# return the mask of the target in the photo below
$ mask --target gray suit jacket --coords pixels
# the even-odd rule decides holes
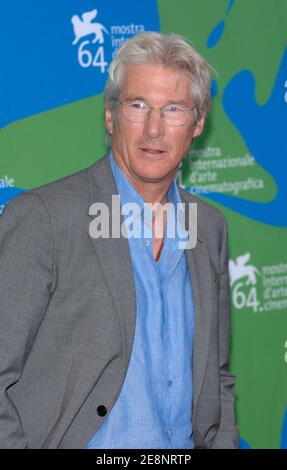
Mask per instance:
[[[103,202],[111,207],[111,195],[117,193],[108,158],[104,157],[90,168],[51,184],[26,192],[12,200],[6,207],[0,219],[0,448],[84,448],[105,418],[100,411],[105,407],[108,414],[119,396],[128,366],[134,336],[136,308],[134,282],[127,239],[92,239],[89,235],[89,206],[95,202]],[[228,370],[230,317],[226,246],[227,236],[224,218],[219,211],[182,190],[181,195],[184,202],[198,202],[198,241],[195,249],[186,250],[195,298],[195,337],[193,359],[193,424],[195,445],[199,447],[233,448],[238,446],[238,434],[234,414],[234,377]]]

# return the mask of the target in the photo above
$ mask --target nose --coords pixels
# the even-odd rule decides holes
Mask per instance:
[[[148,137],[153,139],[161,136],[164,135],[164,123],[161,115],[161,111],[157,109],[150,109],[150,111],[146,119],[145,124],[145,132]]]

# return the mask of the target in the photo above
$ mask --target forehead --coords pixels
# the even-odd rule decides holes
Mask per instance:
[[[147,100],[160,101],[183,101],[189,104],[190,102],[190,81],[188,75],[183,70],[175,70],[159,65],[141,64],[143,65],[130,65],[125,68],[122,83],[121,94],[125,99],[142,98]]]

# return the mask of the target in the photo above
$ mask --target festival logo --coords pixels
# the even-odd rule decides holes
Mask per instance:
[[[104,25],[98,22],[92,22],[98,16],[98,9],[94,9],[84,13],[80,16],[74,14],[71,19],[74,33],[74,39],[71,45],[75,45],[79,43],[77,56],[80,66],[86,68],[91,66],[98,67],[101,73],[105,73],[108,64],[105,60],[105,53],[103,44],[105,39],[104,34],[110,35],[108,31]],[[99,42],[99,46],[92,50],[89,48],[90,44],[95,44]],[[88,36],[91,36],[91,39],[87,39]],[[80,41],[85,38],[86,38],[84,41]]]
[[[229,261],[229,265],[230,285],[232,289],[232,299],[234,307],[237,309],[249,308],[256,312],[258,312],[259,304],[256,286],[257,282],[257,275],[261,275],[259,271],[254,265],[248,263],[251,256],[249,252],[237,257],[235,261],[231,259]]]
[[[114,56],[118,48],[126,41],[136,34],[145,31],[145,24],[136,24],[132,23],[122,24],[112,24],[107,27],[102,22],[94,21],[98,16],[98,9],[94,8],[93,10],[85,12],[81,14],[74,14],[71,19],[74,35],[73,46],[77,46],[77,57],[80,66],[84,68],[97,67],[101,74],[106,73],[108,65]]]
[[[72,44],[75,45],[82,38],[92,34],[94,35],[94,40],[93,38],[92,43],[99,41],[100,45],[104,43],[104,32],[109,34],[106,28],[102,24],[95,22],[96,23],[91,22],[96,18],[98,12],[96,8],[94,10],[82,14],[82,18],[74,14],[71,20],[73,27],[75,38]]]
[[[278,264],[270,265],[265,265],[260,268],[249,262],[251,258],[251,253],[247,252],[237,257],[236,260],[229,259],[229,268],[230,282],[233,306],[238,310],[245,309],[249,309],[254,313],[262,312],[266,313],[272,311],[287,309],[287,262],[282,262]]]
[[[252,265],[247,263],[250,259],[250,252],[245,254],[237,257],[235,262],[232,260],[229,261],[230,285],[233,286],[235,282],[242,279],[242,278],[246,278],[245,283],[248,285],[256,285],[256,274],[261,275],[256,267]]]

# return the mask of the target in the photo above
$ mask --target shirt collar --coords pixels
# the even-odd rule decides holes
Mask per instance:
[[[110,151],[109,158],[113,175],[120,198],[121,207],[122,205],[131,203],[135,203],[140,207],[140,211],[135,211],[132,216],[134,222],[140,215],[144,220],[145,225],[148,226],[149,232],[151,237],[151,220],[152,214],[144,200],[131,183],[114,158],[112,151]],[[169,212],[171,218],[168,218],[168,223],[176,224],[176,219],[181,225],[182,219],[185,213],[184,208],[184,204],[181,199],[176,181],[175,177],[168,190],[167,195],[168,202],[174,204],[175,209],[173,217],[173,212]]]
[[[139,204],[142,210],[144,209],[144,200],[131,183],[119,166],[114,157],[112,151],[110,151],[109,158],[113,174],[121,201],[122,205],[123,204],[131,202],[135,202]],[[170,202],[176,205],[182,203],[178,189],[175,178],[171,184],[167,193],[168,202]]]

